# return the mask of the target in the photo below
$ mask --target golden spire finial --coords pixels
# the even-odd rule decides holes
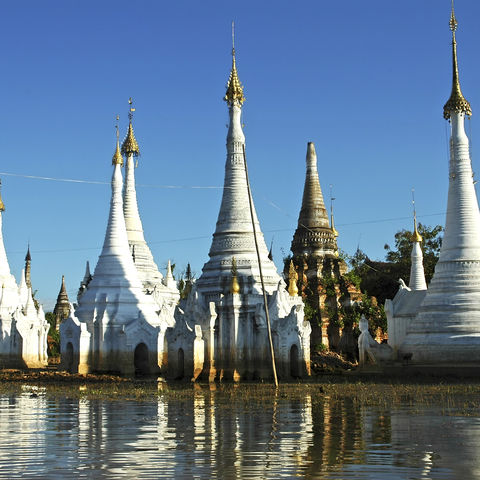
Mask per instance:
[[[115,126],[116,130],[116,135],[117,139],[116,146],[116,150],[112,158],[112,163],[113,165],[117,165],[117,164],[121,166],[123,165],[123,158],[120,150],[119,139],[119,128],[118,124],[119,118],[119,114],[118,116],[117,114],[116,119],[117,122]]]
[[[414,193],[414,189],[412,189],[412,200],[413,210],[414,224],[413,241],[419,243],[421,243],[423,239],[421,235],[419,233],[417,227],[416,211],[415,204]]]
[[[243,87],[239,79],[236,67],[235,47],[234,32],[234,23],[232,20],[232,67],[227,85],[227,90],[224,99],[230,106],[237,102],[242,105],[245,100],[243,92]]]
[[[468,116],[472,115],[471,107],[468,101],[464,97],[461,91],[459,79],[458,63],[457,58],[456,39],[455,34],[458,24],[454,11],[454,2],[452,0],[450,22],[449,20],[450,29],[452,32],[452,54],[453,72],[452,89],[450,97],[444,107],[444,118],[448,120],[452,113],[463,113]]]
[[[291,297],[292,296],[297,296],[298,294],[298,289],[297,285],[298,275],[295,269],[295,267],[293,263],[293,260],[290,261],[289,270],[289,282],[288,291]]]
[[[231,269],[232,279],[230,291],[230,293],[234,294],[238,294],[240,291],[240,287],[237,276],[237,268],[236,261],[235,257],[232,257],[232,265]]]
[[[122,154],[128,155],[132,154],[137,158],[140,154],[139,147],[134,135],[132,123],[133,116],[133,112],[136,110],[133,106],[133,101],[131,96],[128,101],[129,105],[130,105],[128,117],[129,117],[129,125],[128,129],[127,134],[122,144],[121,151]]]

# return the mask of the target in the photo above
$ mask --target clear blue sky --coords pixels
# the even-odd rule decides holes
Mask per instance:
[[[19,279],[28,240],[32,246],[32,282],[47,310],[52,308],[64,273],[71,301],[75,299],[87,258],[94,268],[103,242],[110,199],[111,159],[115,146],[114,117],[120,113],[122,138],[127,126],[128,97],[132,96],[137,110],[133,126],[142,152],[136,172],[138,185],[137,192],[146,237],[161,270],[170,258],[181,272],[189,261],[198,276],[207,258],[221,199],[221,189],[194,189],[189,186],[223,186],[227,108],[222,99],[231,63],[231,20],[236,20],[237,69],[245,88],[244,118],[248,161],[255,203],[267,244],[274,238],[274,257],[279,269],[288,250],[297,222],[304,182],[306,143],[312,140],[316,145],[321,185],[328,205],[329,187],[332,183],[340,248],[351,254],[358,245],[373,259],[384,258],[384,243],[393,243],[394,232],[411,226],[411,187],[415,187],[419,220],[430,225],[443,224],[447,190],[447,125],[441,113],[451,89],[450,0],[437,0],[249,1],[30,1],[3,2],[0,35],[2,57],[1,173],[99,181],[107,184],[66,183],[2,175],[5,208],[3,232],[12,272]],[[462,90],[474,109],[467,131],[471,139],[474,171],[479,130],[476,113],[480,111],[480,65],[478,60],[480,4],[477,0],[456,0],[457,36]],[[164,185],[185,186],[177,189],[160,188]]]

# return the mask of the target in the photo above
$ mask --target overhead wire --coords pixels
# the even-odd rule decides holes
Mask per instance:
[[[31,175],[8,172],[0,172],[0,175],[31,179],[83,184],[110,185],[110,182],[99,181],[95,180],[76,179],[44,176]],[[137,184],[136,187],[143,187],[173,189],[207,189],[205,190],[229,188],[224,186],[206,185],[208,186],[196,185],[171,185]],[[395,221],[410,220],[409,216],[404,217],[395,217],[379,219],[365,220],[354,222],[339,223],[337,226],[342,227],[346,227],[354,225],[358,225],[390,222]],[[78,251],[99,250],[101,246],[95,247],[82,247],[65,249],[53,249],[31,250],[35,253],[62,253]],[[182,241],[190,241],[211,238],[211,235],[202,235],[200,236],[148,241],[151,244],[172,243]],[[290,218],[296,218],[290,213],[279,206],[270,199],[263,197],[263,199],[266,203],[286,216]],[[292,227],[287,228],[264,230],[265,233],[273,233],[292,230]],[[440,213],[435,213],[419,215],[419,218],[438,216],[445,215],[445,211]],[[24,254],[24,251],[8,251],[8,254]],[[307,226],[301,224],[305,229],[310,230]]]

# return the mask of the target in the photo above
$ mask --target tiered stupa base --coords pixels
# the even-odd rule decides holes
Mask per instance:
[[[194,289],[177,317],[175,328],[167,331],[169,376],[179,379],[186,378],[194,380],[219,381],[269,380],[273,375],[269,343],[262,296],[257,294],[234,294],[220,295],[219,301],[207,303],[202,295]],[[269,309],[276,362],[277,375],[281,378],[303,377],[310,374],[310,323],[304,320],[302,297],[290,297],[287,292],[280,287],[273,295],[269,295]]]

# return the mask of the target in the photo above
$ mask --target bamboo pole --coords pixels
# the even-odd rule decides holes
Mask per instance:
[[[267,326],[270,348],[272,365],[275,387],[278,388],[278,381],[275,363],[275,357],[272,338],[270,320],[267,297],[265,288],[260,255],[257,238],[253,208],[253,204],[249,180],[248,172],[245,149],[245,145],[242,144],[243,157],[246,177],[246,181],[249,200],[250,213],[252,224],[255,245],[261,282]]]

